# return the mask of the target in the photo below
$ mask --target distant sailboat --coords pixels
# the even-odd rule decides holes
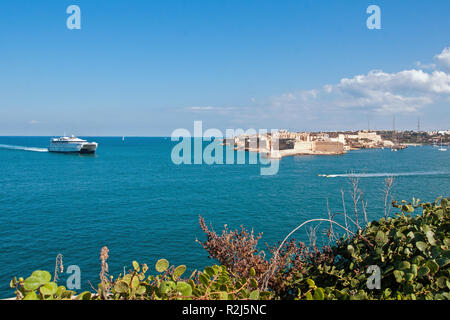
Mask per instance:
[[[122,140],[123,141],[125,141],[125,137],[123,135]]]

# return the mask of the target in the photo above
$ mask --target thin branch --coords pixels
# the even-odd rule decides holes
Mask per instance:
[[[291,236],[293,234],[304,226],[310,223],[315,222],[328,222],[336,225],[340,227],[350,233],[354,236],[355,234],[347,228],[334,221],[329,219],[318,218],[316,219],[312,219],[304,222],[298,226],[287,235],[282,242],[275,253],[271,263],[263,281],[263,288],[267,288],[268,282],[269,280],[273,275],[275,271],[274,267],[275,263],[278,258],[280,250]]]
[[[333,225],[334,224],[330,223],[329,236],[329,243],[330,243],[336,238],[334,232]],[[331,211],[329,207],[329,202],[327,197],[327,209],[329,221],[330,219],[331,221],[334,216],[332,216]]]
[[[59,279],[58,274],[58,273],[62,273],[64,271],[63,260],[63,256],[62,254],[58,254],[56,258],[55,265],[54,278],[54,282],[57,283]]]
[[[354,176],[350,176],[350,181],[352,186],[351,193],[352,198],[353,202],[356,225],[356,226],[359,231],[361,229],[359,224],[358,211],[358,205],[360,198],[361,194],[359,188],[359,178],[358,178]]]
[[[346,229],[348,229],[348,225],[346,209],[345,202],[344,190],[342,188],[341,191],[342,202],[344,213],[344,217],[345,225]],[[347,238],[349,238],[349,235],[347,231],[346,236],[347,234]]]
[[[394,179],[393,177],[389,177],[385,179],[385,186],[384,191],[385,193],[384,202],[385,218],[387,219],[390,213],[390,210],[391,206],[387,203],[391,202],[389,201],[391,190],[393,185]]]

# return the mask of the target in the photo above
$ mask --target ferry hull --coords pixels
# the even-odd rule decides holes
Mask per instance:
[[[48,152],[51,153],[56,153],[73,154],[94,154],[97,152],[94,150],[92,151],[90,150],[71,151],[51,151],[49,148]]]
[[[84,143],[80,150],[81,155],[82,154],[94,154],[96,151],[98,145],[96,144],[98,143]]]
[[[81,144],[67,144],[63,145],[51,145],[48,149],[49,152],[60,153],[80,153],[82,146]]]
[[[51,153],[58,153],[73,154],[79,154],[82,152],[78,151],[56,151],[48,149],[48,152]]]
[[[96,151],[98,144],[94,142],[90,143],[91,142],[79,142],[77,143],[53,143],[49,146],[48,151],[54,153],[59,153],[80,154],[94,154]]]

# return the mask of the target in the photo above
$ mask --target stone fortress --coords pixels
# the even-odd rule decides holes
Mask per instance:
[[[306,132],[290,132],[286,130],[281,130],[274,133],[242,135],[235,137],[225,139],[225,144],[234,146],[236,150],[244,150],[262,153],[266,154],[269,158],[281,158],[286,156],[301,155],[338,155],[346,153],[349,150],[356,150],[364,148],[394,148],[395,144],[391,141],[382,139],[376,132],[366,131],[361,131],[354,133],[342,133],[336,132],[326,133],[320,132],[316,133]]]

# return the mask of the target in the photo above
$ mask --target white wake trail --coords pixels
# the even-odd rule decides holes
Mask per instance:
[[[26,147],[23,146],[7,145],[0,144],[0,148],[14,150],[18,150],[36,152],[48,152],[48,149],[44,148]]]
[[[446,175],[450,174],[450,172],[434,171],[432,172],[417,172],[395,173],[358,173],[342,174],[338,174],[320,175],[318,176],[330,178],[349,177],[360,178],[381,177],[389,177],[410,176],[435,175]]]

